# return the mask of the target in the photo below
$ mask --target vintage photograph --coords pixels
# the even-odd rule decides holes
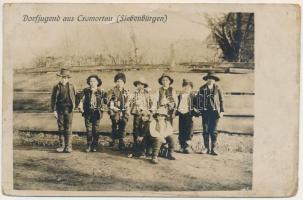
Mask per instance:
[[[13,190],[37,191],[100,191],[154,191],[250,191],[253,187],[254,124],[255,68],[255,16],[253,12],[224,11],[215,9],[216,5],[210,6],[208,10],[201,4],[69,4],[11,4],[6,7],[14,7],[14,20],[17,24],[7,38],[9,48],[14,48],[14,58],[11,62],[13,77]]]

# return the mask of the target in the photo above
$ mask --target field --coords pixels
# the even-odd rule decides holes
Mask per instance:
[[[221,79],[220,83],[225,93],[225,116],[219,121],[219,129],[218,146],[219,156],[215,157],[200,154],[202,145],[201,128],[201,118],[194,118],[194,127],[195,133],[192,147],[193,153],[186,155],[176,152],[177,161],[169,161],[160,157],[160,163],[156,166],[151,164],[149,159],[127,158],[127,152],[122,153],[110,150],[108,146],[110,127],[109,117],[105,115],[101,122],[100,131],[103,136],[100,140],[101,146],[97,153],[84,153],[85,143],[85,129],[83,119],[79,113],[75,113],[73,125],[74,137],[73,142],[74,152],[70,154],[57,154],[54,150],[58,143],[56,133],[56,122],[49,110],[50,94],[52,87],[58,80],[54,72],[38,74],[14,74],[14,189],[41,190],[107,191],[184,191],[235,190],[249,190],[252,186],[253,137],[254,107],[254,74],[219,74]],[[126,71],[127,82],[126,87],[132,92],[134,88],[133,82],[143,74],[150,84],[151,92],[155,92],[159,86],[158,79],[163,72],[159,70],[139,71]],[[171,76],[175,79],[174,86],[178,92],[181,88],[182,78],[188,78],[194,82],[194,89],[197,90],[203,83],[202,76],[205,74],[197,73],[188,73],[170,72]],[[86,86],[86,77],[97,72],[73,73],[72,81],[79,91]],[[103,83],[102,87],[107,90],[113,87],[114,72],[98,72],[102,79]],[[131,146],[132,118],[127,125],[127,144]],[[178,127],[178,118],[174,119],[175,141],[177,141]]]
[[[150,163],[150,158],[146,159],[128,158],[126,153],[122,153],[110,150],[108,147],[108,137],[102,137],[100,141],[102,147],[98,149],[98,152],[88,154],[84,152],[85,146],[85,138],[75,135],[73,144],[75,151],[70,154],[59,154],[54,151],[54,147],[57,143],[57,137],[51,135],[24,133],[16,132],[14,139],[14,189],[41,190],[63,190],[86,191],[199,191],[222,190],[249,190],[252,186],[252,148],[253,138],[249,136],[236,136],[220,135],[218,151],[220,155],[216,157],[197,153],[201,150],[201,134],[195,134],[193,140],[195,152],[188,155],[176,153],[177,160],[175,161],[159,158],[159,164],[156,166]],[[126,139],[131,140],[130,135]]]

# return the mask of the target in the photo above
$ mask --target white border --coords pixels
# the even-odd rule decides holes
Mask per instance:
[[[182,0],[144,0],[146,1],[138,0],[129,0],[125,1],[121,0],[98,0],[100,1],[88,0],[84,1],[78,0],[74,0],[70,1],[66,0],[31,0],[5,0],[4,2],[0,2],[1,7],[0,14],[1,22],[0,32],[1,30],[0,44],[2,48],[0,48],[0,63],[4,63],[3,62],[3,4],[6,3],[237,3],[254,4],[258,3],[263,4],[269,4],[273,3],[278,4],[299,4],[301,7],[301,12],[302,13],[302,1],[296,0],[250,0],[252,1],[244,0],[198,0],[194,1]],[[300,135],[303,134],[302,128],[303,126],[302,114],[303,112],[303,88],[302,84],[303,76],[303,70],[300,70],[300,112],[300,117],[299,151],[299,183],[297,195],[293,197],[287,199],[303,199],[303,189],[302,185],[303,173],[303,154],[302,149],[300,145],[303,145],[303,137]],[[4,196],[1,192],[0,197],[2,199],[38,199],[42,197],[17,197]],[[2,111],[2,109],[2,81],[0,81],[0,91],[1,101],[0,107]],[[301,52],[302,52],[303,43],[302,40],[302,22],[303,18],[302,14],[301,15]],[[84,199],[81,197],[64,197],[64,199]],[[61,197],[43,197],[52,200],[57,200]],[[118,197],[114,199],[121,199],[119,200],[127,199],[131,199],[124,197]],[[0,148],[0,158],[2,161],[2,148]],[[302,63],[303,57],[301,53],[301,60],[300,69],[302,68]],[[1,65],[0,77],[2,77],[2,72],[3,66]],[[212,199],[214,200],[223,198],[204,198],[202,199]],[[251,199],[268,199],[266,198],[248,198]],[[287,198],[270,198],[273,199],[285,199]],[[1,111],[0,117],[2,123],[2,113]],[[1,122],[0,130],[2,131],[2,124]],[[0,141],[2,145],[2,137],[0,137]],[[2,180],[2,174],[0,174],[0,180]],[[143,198],[147,200],[155,198],[153,198]],[[233,199],[231,198],[224,198],[225,199]],[[107,198],[109,197],[102,197]],[[103,198],[99,197],[97,198]],[[84,197],[85,198],[89,197]]]

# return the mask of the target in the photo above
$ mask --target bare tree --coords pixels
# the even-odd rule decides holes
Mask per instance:
[[[211,18],[207,16],[208,22],[208,26],[211,28],[214,39],[221,49],[223,54],[223,59],[230,62],[246,62],[253,61],[254,57],[254,13],[229,13],[220,18]]]
[[[138,63],[138,50],[136,42],[136,36],[134,32],[132,31],[131,30],[131,34],[130,38],[133,44],[134,48],[134,61],[137,66]]]

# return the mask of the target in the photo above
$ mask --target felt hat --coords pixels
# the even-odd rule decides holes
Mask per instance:
[[[167,74],[165,73],[164,72],[158,80],[159,84],[162,85],[162,80],[165,76],[166,77],[170,80],[170,85],[175,81]]]
[[[139,83],[143,85],[144,85],[145,88],[149,86],[148,85],[144,77],[140,77],[139,80],[134,81],[133,85],[134,83],[134,86],[138,86],[136,85],[139,84]]]
[[[57,76],[63,77],[67,77],[70,78],[71,77],[70,72],[68,69],[62,68],[60,71],[60,73],[57,73]]]
[[[125,84],[126,80],[126,77],[124,73],[120,72],[116,74],[114,78],[114,82],[115,82],[120,79],[124,81]]]
[[[206,74],[203,78],[203,80],[207,81],[205,80],[212,79],[216,81],[219,81],[220,79],[220,78],[216,76],[214,72],[208,72],[207,75]]]
[[[90,85],[90,79],[92,78],[96,78],[97,82],[98,80],[98,86],[97,84],[98,87],[101,86],[102,82],[101,78],[98,77],[98,75],[90,75],[87,79],[87,84]]]

